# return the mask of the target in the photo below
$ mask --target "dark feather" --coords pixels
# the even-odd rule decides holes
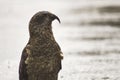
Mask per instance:
[[[52,26],[51,25],[53,20],[56,19],[60,22],[59,18],[55,15],[51,13],[46,11],[41,11],[43,12],[38,12],[38,13],[34,15],[30,21],[29,27],[30,37],[29,41],[27,45],[23,51],[21,58],[19,69],[19,80],[57,80],[58,74],[61,68],[61,60],[63,57],[61,55],[62,53],[60,48],[54,37],[52,30]]]
[[[25,64],[25,61],[28,55],[27,54],[25,48],[22,53],[21,59],[19,67],[19,80],[28,80],[27,69],[26,68],[27,64]]]

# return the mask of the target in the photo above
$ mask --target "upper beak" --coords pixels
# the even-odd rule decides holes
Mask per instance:
[[[53,20],[57,19],[59,22],[60,24],[61,22],[58,16],[57,16],[53,14]]]

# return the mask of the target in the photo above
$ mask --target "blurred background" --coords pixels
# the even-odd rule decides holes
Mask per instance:
[[[120,1],[118,0],[43,0],[0,0],[0,80],[18,80],[18,67],[21,55],[23,49],[27,43],[29,38],[28,25],[30,19],[36,12],[46,10],[44,11],[49,11],[55,14],[60,17],[62,23],[60,24],[56,21],[52,23],[54,35],[62,50],[64,54],[63,66],[61,67],[63,68],[60,72],[59,76],[59,80],[120,80],[120,53]]]

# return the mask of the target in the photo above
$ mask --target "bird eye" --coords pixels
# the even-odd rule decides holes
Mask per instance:
[[[46,15],[48,14],[43,14],[44,17],[48,16]]]

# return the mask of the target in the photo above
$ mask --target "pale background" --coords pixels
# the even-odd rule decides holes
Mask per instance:
[[[56,21],[53,22],[53,30],[55,37],[61,48],[64,54],[63,67],[61,68],[63,68],[60,72],[59,76],[59,80],[120,80],[120,26],[120,1],[118,0],[0,0],[0,80],[18,80],[18,67],[22,51],[26,44],[29,38],[28,25],[30,19],[36,12],[44,10],[49,11],[55,14],[60,17],[61,21],[61,25]]]

